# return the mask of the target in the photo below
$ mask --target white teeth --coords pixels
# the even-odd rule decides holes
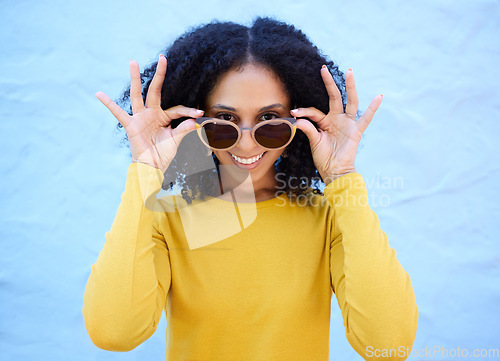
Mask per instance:
[[[257,161],[262,157],[264,153],[260,154],[251,158],[246,158],[248,159],[241,158],[232,154],[231,155],[237,162],[248,165],[251,164],[255,163]]]

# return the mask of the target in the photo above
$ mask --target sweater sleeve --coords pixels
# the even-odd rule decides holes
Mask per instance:
[[[158,229],[158,214],[153,211],[156,200],[156,194],[160,189],[164,175],[158,169],[139,163],[132,163],[128,170],[126,183],[119,207],[111,228],[106,234],[106,240],[96,262],[91,268],[91,273],[86,286],[84,297],[83,314],[88,333],[94,344],[103,349],[114,351],[127,351],[133,349],[151,336],[155,331],[165,305],[171,281],[171,275],[168,249],[165,241]]]
[[[387,235],[380,229],[377,215],[371,210],[368,204],[367,188],[361,174],[353,173],[338,178],[326,187],[324,193],[333,210],[332,234],[330,246],[330,265],[332,289],[335,293],[342,313],[347,339],[356,352],[366,360],[388,359],[395,360],[403,360],[408,357],[416,335],[418,313],[414,293],[409,276],[396,258],[396,253],[389,245]]]

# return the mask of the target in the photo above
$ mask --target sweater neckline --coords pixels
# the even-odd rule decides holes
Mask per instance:
[[[256,209],[264,208],[272,206],[279,204],[284,204],[284,201],[287,200],[287,196],[285,192],[275,197],[267,200],[256,202],[239,202],[238,197],[233,195],[233,200],[222,199],[218,197],[208,196],[204,197],[208,200],[212,201],[218,205],[223,206],[229,207],[250,208],[258,208]]]

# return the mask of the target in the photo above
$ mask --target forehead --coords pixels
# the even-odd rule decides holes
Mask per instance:
[[[231,70],[223,75],[207,98],[207,106],[210,107],[216,104],[224,104],[239,109],[244,109],[261,108],[267,105],[277,103],[283,104],[285,107],[289,107],[290,101],[283,84],[275,73],[260,65],[248,64],[240,69]]]

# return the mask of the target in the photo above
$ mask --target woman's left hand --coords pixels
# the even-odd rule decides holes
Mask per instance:
[[[308,137],[310,144],[314,163],[317,169],[326,185],[341,176],[350,173],[356,172],[354,165],[358,147],[363,133],[369,124],[382,101],[384,95],[379,95],[374,98],[365,113],[356,121],[356,116],[358,108],[358,100],[352,71],[350,68],[345,74],[347,100],[345,112],[343,110],[343,105],[340,92],[327,68],[323,66],[321,70],[321,75],[329,96],[329,111],[327,115],[313,107],[296,109],[291,111],[293,117],[307,117],[318,125],[318,129],[306,119],[297,119],[297,128],[302,130]]]

